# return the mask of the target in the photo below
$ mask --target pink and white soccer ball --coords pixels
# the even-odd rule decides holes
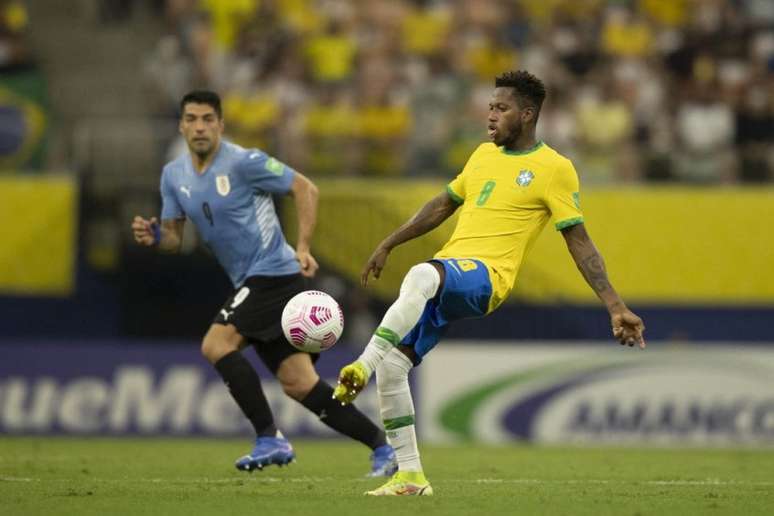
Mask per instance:
[[[329,295],[320,291],[310,290],[299,293],[288,302],[283,310],[281,322],[284,334],[290,344],[302,351],[316,353],[329,349],[336,343],[343,331],[344,321],[342,310],[336,301]]]

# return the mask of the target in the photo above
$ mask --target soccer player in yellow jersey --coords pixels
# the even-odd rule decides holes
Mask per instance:
[[[366,385],[372,373],[376,372],[380,409],[388,438],[397,455],[400,470],[385,484],[366,495],[431,495],[432,489],[423,472],[418,453],[414,423],[414,408],[408,382],[408,373],[438,342],[450,322],[464,318],[484,316],[497,308],[510,293],[523,258],[548,220],[552,219],[557,230],[561,231],[571,255],[588,284],[603,302],[610,313],[613,336],[623,345],[645,347],[643,321],[628,309],[609,281],[603,260],[585,229],[579,205],[579,180],[571,162],[535,137],[535,128],[546,90],[540,80],[524,71],[506,73],[496,78],[494,91],[489,106],[488,133],[492,143],[482,143],[472,155],[461,173],[448,185],[447,190],[429,201],[419,212],[380,243],[366,264],[361,277],[364,286],[372,273],[377,279],[392,249],[435,228],[461,207],[459,221],[451,238],[432,260],[413,266],[404,278],[398,298],[388,310],[366,348],[358,359],[341,370],[334,397],[343,403],[350,403]]]

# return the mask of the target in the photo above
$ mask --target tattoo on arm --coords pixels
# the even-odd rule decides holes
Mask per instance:
[[[621,300],[608,278],[604,261],[582,223],[562,230],[568,248],[581,274],[592,289],[605,304],[609,310],[623,304]]]
[[[595,249],[593,254],[578,261],[577,265],[587,282],[595,292],[602,293],[608,290],[611,286],[606,272],[604,261]]]

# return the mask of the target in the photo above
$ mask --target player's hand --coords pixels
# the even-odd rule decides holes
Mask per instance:
[[[379,278],[384,267],[390,251],[380,245],[373,253],[365,265],[361,275],[361,282],[364,287],[367,286],[369,276],[372,272],[375,279]]]
[[[296,250],[296,258],[300,264],[301,272],[302,276],[310,278],[314,277],[319,266],[316,260],[310,253],[308,250]]]
[[[625,308],[622,310],[611,314],[612,331],[615,338],[622,345],[634,346],[635,342],[643,350],[646,346],[643,334],[645,327],[642,319],[628,309]]]
[[[154,228],[158,226],[158,221],[156,217],[153,217],[149,220],[135,215],[131,225],[135,241],[140,245],[149,246],[155,245]]]

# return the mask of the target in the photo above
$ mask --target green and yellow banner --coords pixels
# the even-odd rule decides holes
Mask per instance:
[[[50,114],[48,107],[46,81],[42,74],[34,70],[0,74],[0,110],[3,128],[0,132],[0,169],[13,169],[22,168],[38,170],[44,165]]]

